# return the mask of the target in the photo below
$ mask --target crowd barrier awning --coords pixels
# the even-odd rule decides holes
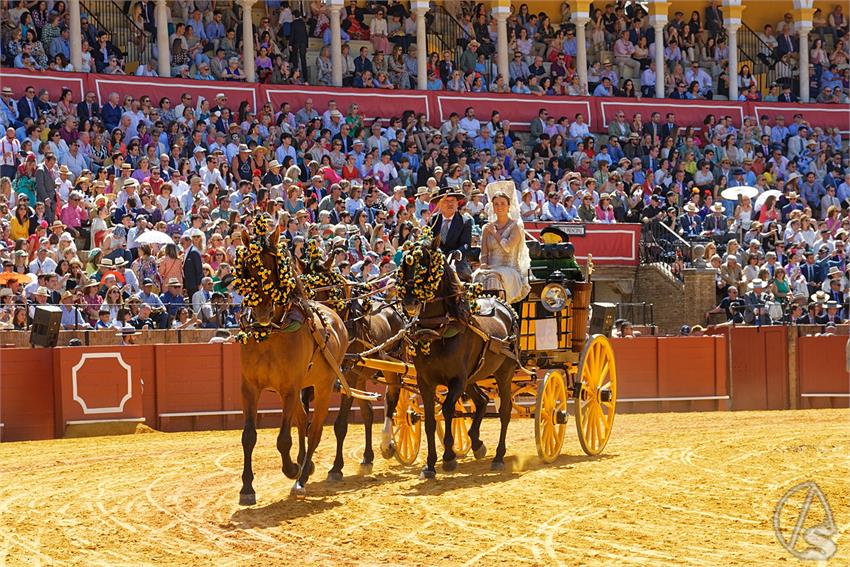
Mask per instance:
[[[463,115],[466,108],[472,107],[481,122],[489,120],[492,112],[498,109],[502,119],[510,120],[514,130],[527,131],[542,107],[557,119],[564,115],[572,122],[577,113],[583,114],[593,132],[605,132],[610,122],[619,110],[623,110],[629,119],[636,113],[641,113],[645,124],[653,112],[675,112],[677,124],[681,127],[701,128],[706,115],[731,116],[736,127],[740,127],[745,117],[785,115],[787,119],[799,112],[815,127],[839,127],[845,135],[850,133],[850,118],[846,106],[838,105],[700,100],[644,99],[605,97],[566,97],[433,91],[337,88],[322,86],[295,86],[215,81],[197,81],[177,79],[77,73],[41,72],[2,68],[0,74],[4,86],[11,86],[17,98],[22,96],[26,85],[47,89],[55,99],[63,87],[72,89],[75,101],[81,101],[85,90],[95,92],[103,103],[111,92],[138,97],[147,93],[156,104],[163,95],[174,99],[184,92],[192,94],[194,104],[199,96],[212,100],[217,93],[227,94],[229,105],[235,110],[242,101],[248,101],[253,108],[271,101],[276,112],[282,102],[290,102],[293,113],[301,108],[307,98],[312,98],[317,109],[324,112],[328,100],[335,99],[344,115],[352,103],[357,103],[367,118],[400,116],[406,110],[425,113],[432,125],[440,125],[453,112]]]

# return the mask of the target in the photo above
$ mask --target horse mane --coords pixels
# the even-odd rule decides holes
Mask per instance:
[[[464,285],[460,280],[452,266],[451,266],[447,260],[443,277],[444,299],[448,311],[451,316],[466,322],[470,321],[472,314],[469,303],[466,298],[466,291]],[[442,253],[438,251],[435,253]]]

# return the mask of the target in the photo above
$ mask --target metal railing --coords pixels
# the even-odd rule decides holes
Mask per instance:
[[[463,27],[459,20],[442,5],[436,5],[431,8],[431,12],[434,18],[433,23],[429,28],[427,36],[428,51],[441,53],[447,50],[451,51],[455,67],[459,66],[461,56],[470,40],[474,39],[474,35],[470,35]],[[486,71],[483,78],[487,87],[492,81],[492,68],[493,64],[492,55],[486,54],[484,63]]]
[[[634,325],[651,327],[655,325],[654,318],[654,304],[645,302],[635,303],[623,303],[621,302],[616,304],[616,318],[628,320]]]
[[[125,11],[123,7],[113,0],[86,0],[81,3],[81,10],[88,14],[91,22],[95,25],[97,29],[107,31],[111,37],[111,41],[124,55],[125,63],[132,62],[140,63],[148,61],[151,56],[152,38],[132,20],[130,15]]]
[[[759,37],[755,31],[743,22],[738,32],[739,67],[743,64],[748,64],[753,75],[761,78],[759,86],[762,94],[766,94],[770,87],[777,79],[774,54],[773,50]]]
[[[658,220],[653,220],[643,226],[641,235],[640,250],[640,260],[642,264],[659,263],[672,267],[674,264],[681,263],[683,268],[690,266],[692,261],[692,243],[685,239],[664,223]],[[681,280],[683,276],[676,270],[671,270],[676,277]]]

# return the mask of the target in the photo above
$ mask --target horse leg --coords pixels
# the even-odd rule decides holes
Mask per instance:
[[[374,459],[374,453],[372,445],[372,428],[374,421],[374,416],[371,402],[362,399],[358,401],[364,423],[365,443],[363,458],[361,462],[361,473],[370,475]],[[358,374],[357,389],[365,390],[366,386],[366,380],[364,376]]]
[[[436,426],[435,409],[435,395],[434,386],[425,382],[420,375],[419,382],[419,387],[424,406],[425,429],[427,444],[427,453],[426,466],[421,470],[420,479],[434,479],[436,475],[435,467],[437,456],[435,441]]]
[[[256,423],[259,392],[243,381],[242,387],[243,409],[245,420],[242,434],[243,460],[242,487],[240,491],[240,505],[247,506],[256,504],[256,496],[252,484],[254,477],[252,466],[252,453],[257,441]]]
[[[489,398],[482,388],[474,384],[467,386],[467,392],[470,396],[475,406],[475,411],[469,433],[473,453],[476,459],[482,459],[486,454],[486,446],[480,439],[480,427],[486,412],[489,402]]]
[[[512,408],[512,399],[511,401],[512,392],[511,383],[516,367],[515,363],[507,361],[495,374],[500,400],[499,414],[500,420],[500,434],[499,441],[496,453],[491,465],[491,470],[500,470],[504,469],[504,458],[506,450],[506,438],[508,426],[511,418]]]
[[[314,393],[314,413],[308,428],[308,437],[306,452],[302,461],[300,475],[291,489],[291,495],[298,499],[306,498],[306,491],[305,486],[308,479],[315,469],[312,458],[322,436],[324,422],[328,414],[330,397],[332,387],[329,383],[326,387],[316,386]]]
[[[340,401],[340,409],[334,423],[334,431],[336,439],[336,454],[333,466],[328,475],[328,480],[332,480],[337,481],[342,480],[343,476],[342,470],[344,465],[343,448],[348,428],[348,421],[353,400],[351,397],[342,395]]]
[[[385,414],[384,425],[382,430],[381,451],[382,455],[385,459],[389,459],[393,457],[395,453],[395,448],[392,437],[393,423],[393,417],[396,411],[400,393],[400,387],[396,385],[390,380],[390,376],[396,376],[384,374],[388,382],[385,395]]]
[[[281,396],[283,411],[282,419],[279,434],[277,440],[277,448],[281,455],[282,461],[282,472],[288,478],[296,478],[298,474],[298,465],[291,460],[292,439],[291,434],[293,414],[292,410],[295,405],[292,395],[286,396]]]
[[[460,378],[454,378],[449,383],[448,390],[442,407],[442,411],[444,418],[444,442],[443,471],[450,472],[457,468],[457,461],[453,446],[454,438],[452,428],[452,423],[455,411],[456,404],[462,395],[465,387],[464,380]]]

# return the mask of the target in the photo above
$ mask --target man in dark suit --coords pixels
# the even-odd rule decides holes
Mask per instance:
[[[652,137],[650,142],[654,145],[660,145],[662,132],[661,120],[661,116],[659,112],[653,112],[651,116],[651,121],[643,126],[642,135],[650,134]]]
[[[34,121],[37,120],[38,114],[38,110],[37,108],[38,102],[35,96],[36,92],[34,86],[27,86],[25,90],[25,96],[20,99],[17,104],[18,112],[18,118],[22,123],[27,117]]]
[[[777,38],[778,44],[776,50],[776,59],[779,60],[786,54],[791,54],[796,55],[797,51],[796,42],[789,30],[787,26],[783,34]]]
[[[459,200],[464,197],[463,193],[457,192],[448,187],[441,188],[431,200],[432,204],[436,203],[436,209],[430,224],[432,234],[440,237],[440,249],[444,254],[449,255],[454,252],[458,252],[461,257],[455,264],[458,275],[463,281],[471,281],[471,270],[466,260],[468,254],[471,247],[472,231],[472,219],[463,217],[458,210]]]
[[[290,59],[290,63],[293,68],[298,67],[301,71],[303,77],[306,81],[308,77],[307,68],[306,54],[309,38],[306,24],[299,10],[293,10],[293,20],[291,25],[290,44],[291,52]]]
[[[200,252],[196,244],[201,245],[203,238],[203,234],[199,231],[191,236],[185,236],[181,237],[181,244],[184,250],[183,272],[184,286],[190,299],[200,288],[201,282],[203,276],[203,264]]]
[[[77,106],[77,112],[80,123],[81,124],[90,119],[100,117],[100,109],[96,101],[96,94],[93,92],[88,92],[85,96],[85,100]]]
[[[674,139],[678,137],[679,126],[675,122],[675,113],[667,113],[666,121],[662,128],[662,139],[666,139],[668,137],[673,137]]]

